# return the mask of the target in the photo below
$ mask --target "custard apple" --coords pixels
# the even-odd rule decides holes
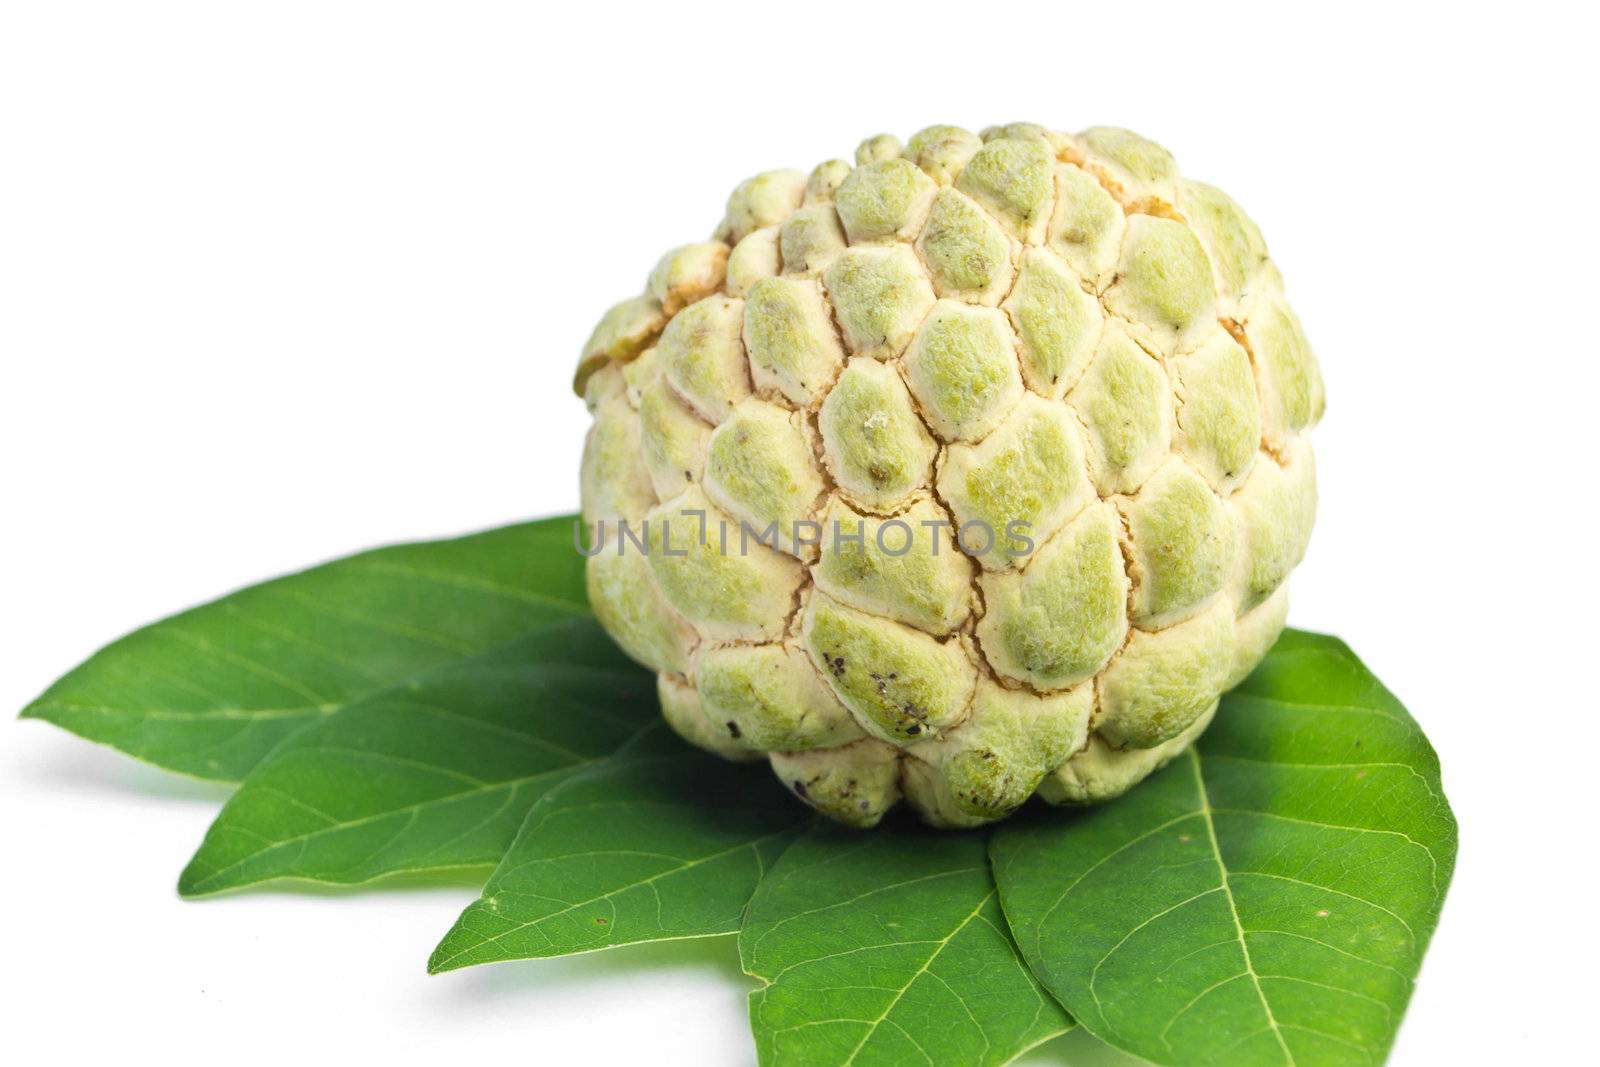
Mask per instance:
[[[650,272],[644,293],[607,310],[584,348],[575,384],[593,416],[580,469],[588,590],[595,614],[627,654],[657,673],[663,715],[686,740],[732,759],[765,759],[793,793],[833,819],[865,828],[904,797],[929,824],[959,828],[1005,817],[1035,793],[1053,803],[1086,804],[1116,796],[1176,756],[1206,728],[1223,694],[1259,662],[1285,624],[1287,576],[1305,553],[1317,497],[1309,432],[1324,409],[1319,368],[1254,223],[1220,190],[1181,177],[1168,151],[1124,129],[1097,127],[1074,136],[1015,123],[976,134],[950,125],[864,141],[850,162],[760,173],[736,187],[712,239],[670,250]]]

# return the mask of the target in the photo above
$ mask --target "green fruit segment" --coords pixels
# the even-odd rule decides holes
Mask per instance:
[[[681,674],[687,673],[690,654],[698,640],[695,629],[679,616],[662,593],[646,555],[612,532],[602,550],[586,563],[586,587],[590,605],[609,634],[634,660],[654,669]]]
[[[956,187],[990,210],[1014,238],[1029,243],[1039,242],[1049,220],[1053,198],[1053,158],[1047,145],[1038,139],[999,137],[989,141],[975,153],[957,179]]]
[[[1126,526],[1129,560],[1135,580],[1131,617],[1135,625],[1151,630],[1186,616],[1219,591],[1232,571],[1236,542],[1230,511],[1204,480],[1176,457],[1161,467],[1132,498],[1121,498],[1118,503]]]
[[[949,186],[983,144],[978,136],[959,127],[944,125],[926,127],[910,138],[905,149],[905,157],[917,165],[940,186]]]
[[[718,236],[735,245],[752,232],[783,221],[801,204],[806,184],[806,176],[794,170],[774,170],[757,175],[740,184],[729,197],[723,222],[718,229]]]
[[[706,494],[733,518],[764,532],[773,526],[777,544],[793,552],[796,524],[810,518],[824,484],[798,416],[778,406],[752,398],[739,406],[711,435],[707,453],[704,483]]]
[[[711,427],[702,420],[658,377],[641,390],[638,412],[640,447],[657,499],[672,499],[703,475]]]
[[[869,730],[885,740],[901,742],[937,736],[964,716],[976,681],[976,670],[962,642],[955,639],[942,642],[916,629],[851,609],[820,593],[813,595],[803,623],[806,648],[831,688]]]
[[[779,751],[789,752],[848,743],[864,735],[800,649],[786,644],[754,645],[735,644],[703,650],[697,658],[695,670],[701,701],[700,714],[724,740],[758,752]]]
[[[928,220],[915,244],[927,264],[938,296],[992,305],[999,301],[1011,284],[1011,244],[997,222],[967,196],[947,187],[937,192]]]
[[[933,181],[913,164],[903,159],[893,158],[858,166],[840,185],[835,196],[835,205],[851,244],[913,233],[926,213],[935,188]]]
[[[1128,582],[1117,540],[1119,525],[1113,508],[1096,503],[1038,549],[1025,571],[988,573],[981,580],[987,611],[976,631],[988,660],[1001,675],[1043,690],[1063,689],[1092,678],[1119,648],[1128,630],[1126,607]]]
[[[1085,745],[1094,704],[1093,686],[1084,685],[1062,693],[1041,696],[1027,691],[1006,689],[985,678],[979,681],[970,721],[951,731],[946,738],[912,746],[911,755],[941,772],[921,778],[964,817],[984,821],[1005,817],[1029,798],[1047,775]]]
[[[784,223],[780,231],[780,253],[785,273],[814,274],[846,248],[846,237],[837,212],[828,202],[801,208]]]
[[[1081,286],[1079,277],[1054,253],[1038,248],[1026,250],[1016,285],[1004,305],[1020,339],[1023,377],[1031,390],[1054,400],[1060,397],[1077,382],[1092,355],[1101,332],[1104,315],[1097,300]]]
[[[749,287],[744,305],[743,336],[755,385],[776,389],[792,404],[805,407],[821,394],[844,360],[842,347],[830,319],[828,306],[818,285],[811,280],[772,277],[756,281]]]
[[[1232,605],[1219,601],[1214,607],[1189,620],[1154,633],[1134,631],[1121,655],[1109,666],[1100,682],[1101,707],[1096,729],[1113,747],[1151,748],[1181,733],[1216,703],[1232,666],[1234,625]]]
[[[778,778],[794,795],[836,821],[861,830],[875,826],[900,798],[901,758],[897,747],[868,738],[846,745],[833,748],[775,752],[770,757],[772,768]]]
[[[1177,174],[1176,162],[1167,150],[1131,131],[1114,127],[1096,127],[1083,132],[1081,140],[1095,157],[1110,165],[1114,175],[1120,178],[1127,187],[1125,191],[1130,198],[1165,192]]]
[[[705,636],[717,640],[771,641],[781,636],[800,584],[802,567],[798,561],[755,540],[739,522],[717,509],[699,488],[692,488],[678,498],[653,510],[648,517],[648,562],[667,601]]]
[[[976,439],[989,432],[1021,396],[1022,386],[1013,336],[1005,315],[997,310],[971,307],[951,301],[940,301],[927,318],[906,356],[906,379],[931,428],[944,440]]]
[[[1060,165],[1055,172],[1057,191],[1056,204],[1048,229],[1048,245],[1082,278],[1099,288],[1114,267],[1127,224],[1123,209],[1088,171],[1073,165]]]
[[[963,542],[987,571],[1026,563],[1033,551],[1096,497],[1087,473],[1081,434],[1066,408],[1028,395],[1017,406],[1003,423],[978,445],[951,445],[937,479],[938,493],[947,501],[963,536]]]
[[[1266,250],[1259,232],[1234,201],[1219,189],[1198,182],[1184,181],[1180,183],[1179,208],[1204,248],[1212,265],[1217,292],[1227,314],[1244,294],[1246,287],[1266,259]]]
[[[1248,354],[1226,331],[1218,329],[1195,353],[1175,359],[1172,364],[1179,401],[1175,447],[1219,491],[1229,491],[1246,477],[1257,455],[1261,439],[1261,413]]]
[[[669,322],[657,345],[657,358],[667,380],[701,417],[712,423],[718,422],[750,392],[750,378],[741,334],[743,309],[741,301],[713,295],[686,308]]]
[[[947,634],[964,621],[969,612],[972,566],[957,547],[948,515],[932,501],[923,500],[888,520],[858,513],[838,501],[825,513],[822,554],[812,573],[816,586],[843,603],[939,635]]]
[[[893,369],[872,359],[853,358],[822,405],[819,421],[828,467],[841,490],[866,506],[878,508],[894,507],[914,490],[928,482],[937,445],[917,415],[905,385]]]
[[[1090,468],[1102,495],[1135,490],[1164,460],[1171,448],[1172,397],[1170,383],[1160,363],[1141,348],[1120,325],[1108,324],[1092,363],[1067,399],[1084,424],[1088,436]]]
[[[888,359],[902,352],[934,301],[934,292],[914,253],[907,247],[851,249],[838,258],[824,274],[824,283],[847,345],[853,353]]]
[[[1324,400],[1323,385],[1318,367],[1297,317],[1278,293],[1267,291],[1249,309],[1245,331],[1262,381],[1264,425],[1268,440],[1277,446],[1285,442],[1295,433],[1306,429],[1320,416]]]
[[[1238,512],[1241,559],[1239,602],[1250,609],[1277,590],[1305,554],[1316,509],[1315,469],[1309,447],[1301,447],[1288,457],[1287,466],[1266,457],[1256,464],[1250,477],[1231,501]]]
[[[1115,312],[1131,322],[1136,332],[1164,355],[1182,349],[1196,331],[1208,328],[1215,322],[1215,294],[1210,263],[1195,233],[1178,221],[1147,215],[1133,215],[1129,219],[1118,269],[1118,278],[1107,293],[1108,304]]]

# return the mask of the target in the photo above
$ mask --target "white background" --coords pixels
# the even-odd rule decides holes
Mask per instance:
[[[730,187],[753,171],[849,154],[863,136],[941,122],[1129,125],[1167,144],[1187,171],[1234,193],[1264,230],[1326,371],[1329,412],[1317,436],[1322,509],[1310,556],[1294,580],[1293,624],[1342,634],[1426,725],[1462,827],[1460,866],[1393,1063],[1566,1062],[1589,1057],[1594,985],[1595,605],[1597,322],[1593,36],[1554,7],[1291,5],[875,4],[727,5],[6,3],[0,9],[0,605],[0,709],[15,709],[100,643],[144,622],[246,583],[379,542],[435,536],[573,508],[584,411],[567,386],[578,347],[604,306],[636,291],[660,250],[709,233]],[[180,904],[173,882],[226,790],[165,775],[34,722],[0,725],[1,1052],[253,1063],[333,1060],[734,1064],[750,1060],[740,977],[729,940],[424,976],[425,955],[473,891],[432,885],[370,895],[273,890]],[[1043,1048],[1030,1063],[1087,1062],[1071,1040]]]

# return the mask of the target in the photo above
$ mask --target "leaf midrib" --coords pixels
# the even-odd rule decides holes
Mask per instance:
[[[1229,872],[1220,850],[1208,792],[1201,768],[1200,757],[1192,745],[1186,752],[1193,773],[1200,809],[1198,813],[1206,828],[1209,845],[1218,869],[1222,890],[1228,905],[1235,934],[1242,953],[1244,966],[1264,1012],[1266,1020],[1282,1051],[1289,1067],[1294,1067],[1295,1060],[1262,987],[1260,976],[1254,965],[1246,936],[1231,887]]]
[[[465,948],[442,960],[429,962],[429,973],[440,973],[463,956],[500,942],[505,938],[545,923],[574,911],[614,897],[621,893],[652,885],[663,878],[683,873],[703,865],[745,850],[754,850],[764,843],[793,833],[793,828],[785,828],[729,847],[707,855],[686,860],[682,857],[671,857],[661,853],[661,858],[674,860],[678,865],[658,872],[645,879],[615,888],[597,896],[571,904],[559,910],[526,922],[521,922],[491,937],[482,939],[472,946]],[[493,897],[496,892],[490,885],[485,887],[485,897]]]
[[[485,593],[518,602],[557,608],[573,615],[590,614],[589,609],[564,598],[545,593],[508,586],[485,579],[419,568],[385,560],[351,561],[351,568],[415,579]]]
[[[854,1064],[858,1055],[918,979],[928,972],[936,959],[967,926],[980,915],[983,908],[997,892],[997,888],[993,885],[967,916],[943,938],[931,943],[936,946],[923,963],[903,984],[876,1018],[868,1022],[866,1031],[843,1063],[843,1067]],[[978,1029],[987,1044],[987,1034],[980,1025]]]
[[[121,715],[136,716],[145,721],[232,720],[271,720],[330,714],[363,697],[354,697],[351,702],[266,708],[223,707],[191,710],[167,709],[139,709],[41,699],[30,704],[22,713],[23,718],[43,718],[40,713],[52,710],[72,714]]]
[[[561,775],[570,775],[610,758],[614,753],[607,753],[563,766],[430,798],[426,800],[377,812],[348,821],[336,821],[331,825],[280,840],[212,872],[184,889],[184,895],[200,895],[214,891],[203,888],[229,872],[253,860],[287,847],[301,845],[322,835],[349,830],[382,819],[404,814],[415,815],[430,806],[453,803],[502,790],[511,791],[545,778]],[[619,744],[619,748],[634,743],[654,729],[657,724],[653,721],[644,725]],[[356,883],[341,883],[311,875],[297,875],[310,880],[332,884],[360,884]],[[439,773],[449,773],[440,768],[426,768]],[[362,755],[382,755],[363,751]],[[234,888],[226,885],[220,889]],[[405,870],[421,868],[399,868]]]

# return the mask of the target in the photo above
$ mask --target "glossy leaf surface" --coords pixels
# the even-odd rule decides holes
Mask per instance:
[[[549,792],[536,806],[478,900],[466,910],[435,951],[428,967],[436,972],[489,962],[583,952],[630,943],[736,932],[752,892],[792,839],[814,816],[779,787],[765,764],[727,764],[667,738],[668,755],[619,756]]]
[[[357,700],[295,734],[259,763],[224,807],[179,881],[184,895],[207,894],[280,877],[350,884],[394,873],[494,865],[509,846],[529,809],[552,786],[646,734],[662,732],[651,675],[625,659],[591,618],[546,626],[495,651],[438,668],[408,683]]]
[[[239,781],[282,739],[352,703],[442,664],[482,653],[543,624],[586,613],[582,558],[572,547],[572,517],[556,517],[450,540],[397,545],[362,553],[251,587],[147,626],[109,644],[51,686],[22,712],[162,767],[203,778]]]
[[[1414,720],[1340,641],[1291,630],[1247,682],[1229,696],[1199,746],[1120,800],[1070,816],[1043,812],[995,830],[991,848],[1001,898],[1021,951],[1046,985],[1097,1037],[1162,1064],[1297,1065],[1381,1063],[1397,1029],[1452,873],[1457,829],[1442,790],[1437,760]]]
[[[1037,982],[1014,950],[989,870],[983,832],[950,833],[896,825],[865,833],[821,824],[788,849],[754,895],[739,943],[743,967],[766,984],[751,995],[750,1014],[762,1065],[938,1063],[973,1065],[1000,1064],[1071,1026],[1070,1018]]]

